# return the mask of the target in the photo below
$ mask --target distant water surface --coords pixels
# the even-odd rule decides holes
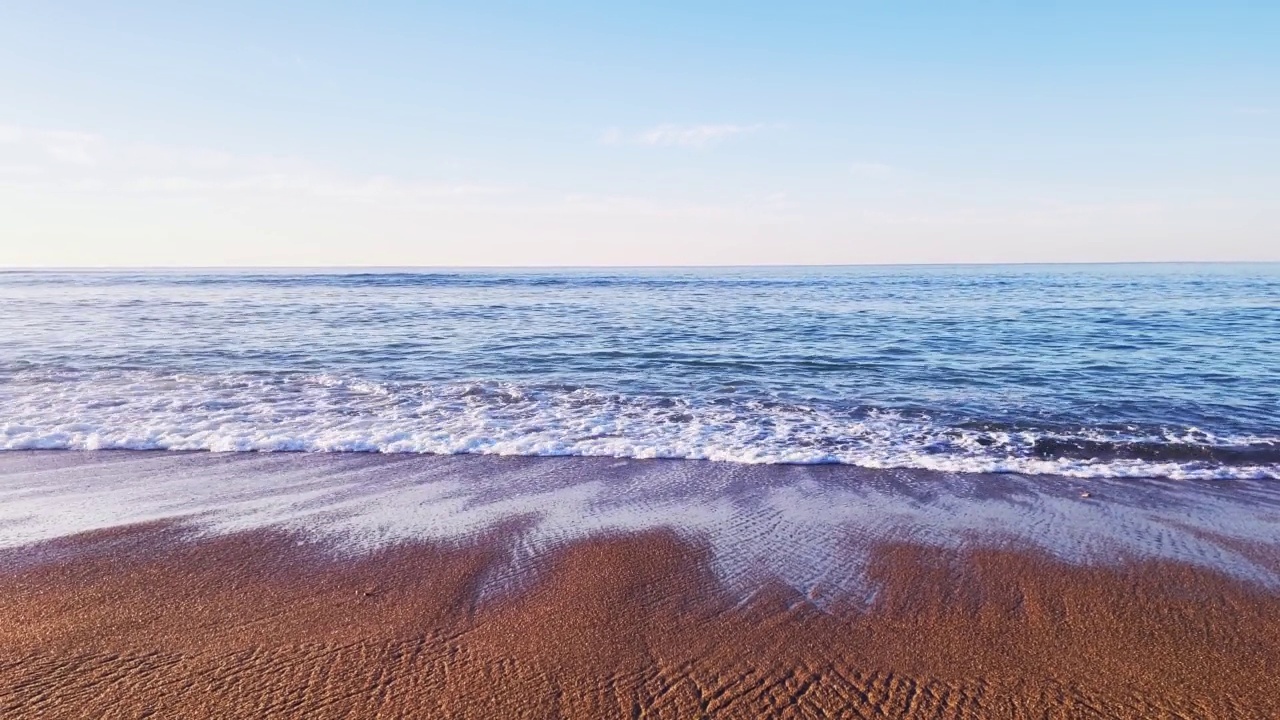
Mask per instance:
[[[665,270],[301,272],[0,272],[0,449],[159,449],[345,451],[694,458],[759,463],[838,463],[864,466],[1097,477],[1280,478],[1280,265],[995,266]]]

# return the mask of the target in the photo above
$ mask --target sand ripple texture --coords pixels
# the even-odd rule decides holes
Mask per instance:
[[[1275,595],[1196,566],[1151,560],[1108,567],[1072,565],[1033,551],[886,544],[868,555],[867,576],[879,590],[872,604],[819,607],[797,592],[771,583],[744,602],[717,582],[706,546],[668,531],[635,532],[565,544],[544,557],[536,583],[483,601],[476,592],[520,528],[494,531],[463,544],[407,543],[338,560],[280,531],[247,531],[195,540],[164,523],[95,533],[45,544],[44,563],[0,571],[0,716],[24,718],[218,717],[223,718],[902,718],[961,719],[1127,718],[1266,719],[1280,712],[1275,663],[1280,660],[1280,606]]]

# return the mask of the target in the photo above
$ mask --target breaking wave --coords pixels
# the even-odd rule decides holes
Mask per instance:
[[[289,373],[166,373],[143,370],[50,371],[30,369],[14,373],[0,389],[0,449],[270,451],[609,456],[628,458],[676,458],[766,464],[838,463],[873,468],[909,468],[964,472],[1002,472],[1080,477],[1159,477],[1197,479],[1280,478],[1280,438],[1268,436],[1222,436],[1193,427],[1081,427],[994,422],[939,412],[821,402],[803,403],[771,396],[627,394],[586,387],[488,382],[376,382],[350,375]]]

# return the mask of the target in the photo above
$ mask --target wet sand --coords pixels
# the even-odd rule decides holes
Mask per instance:
[[[624,483],[593,463],[519,463],[521,481],[503,475],[506,491],[487,500],[471,486],[462,505],[432,493],[413,514],[415,533],[386,530],[405,514],[377,513],[345,492],[305,513],[250,523],[225,521],[247,498],[222,494],[225,507],[85,530],[84,511],[60,516],[51,497],[114,498],[126,477],[175,471],[172,456],[55,457],[0,458],[0,489],[10,501],[39,495],[43,518],[6,521],[9,541],[0,553],[0,717],[344,717],[609,718],[613,717],[1280,718],[1280,593],[1272,575],[1280,566],[1265,523],[1275,516],[1272,487],[1132,486],[1095,486],[1077,522],[1103,511],[1125,518],[1123,504],[1157,517],[1164,502],[1179,510],[1157,526],[1134,525],[1132,542],[1086,527],[1099,542],[1077,546],[1033,541],[1053,536],[1056,501],[1034,500],[1011,478],[956,493],[939,477],[900,480],[888,491],[927,514],[885,520],[870,532],[854,532],[860,513],[823,523],[802,498],[886,508],[853,475],[802,471],[799,486],[755,474],[726,480],[733,504],[692,490],[667,493],[674,504],[657,506],[667,522],[599,522],[609,503],[568,504],[588,529],[572,534],[547,519],[585,483]],[[215,465],[237,477],[283,461],[257,489],[297,485],[299,467],[333,462],[275,458],[247,461],[208,457],[184,460],[189,474]],[[950,543],[920,530],[922,519],[969,508]],[[441,476],[500,474],[501,461],[442,465]],[[721,467],[683,463],[660,471],[710,483]],[[772,542],[737,558],[720,532],[747,526],[738,543]],[[450,533],[425,533],[422,514],[450,517]],[[751,503],[752,488],[768,480],[781,502]],[[1045,492],[1081,500],[1078,487],[1037,480]],[[288,503],[316,503],[317,479]],[[426,460],[412,464],[415,489],[425,485]],[[372,458],[350,462],[382,468],[407,467]],[[591,470],[565,486],[565,467]],[[682,503],[704,511],[672,514]]]

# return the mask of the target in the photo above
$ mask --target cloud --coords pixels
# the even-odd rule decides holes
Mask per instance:
[[[643,144],[653,146],[703,147],[732,137],[752,133],[760,129],[760,125],[745,126],[728,124],[683,126],[663,124],[643,132],[639,136],[639,141]]]
[[[628,133],[617,127],[608,128],[600,135],[600,142],[607,145],[628,144],[661,147],[704,148],[731,138],[754,133],[765,127],[761,124],[746,125],[730,124],[715,124],[681,125],[670,123],[665,123],[644,130]]]
[[[0,145],[25,149],[30,153],[61,164],[81,166],[90,166],[95,165],[101,152],[102,138],[92,134],[57,130],[39,129],[33,130],[15,126],[0,126]]]
[[[428,182],[383,176],[351,176],[293,158],[234,154],[216,150],[114,142],[95,134],[0,125],[0,186],[38,191],[142,193],[155,195],[238,193],[258,195],[267,194],[362,201],[381,200],[403,201],[452,200],[502,194],[505,188],[472,183]]]

